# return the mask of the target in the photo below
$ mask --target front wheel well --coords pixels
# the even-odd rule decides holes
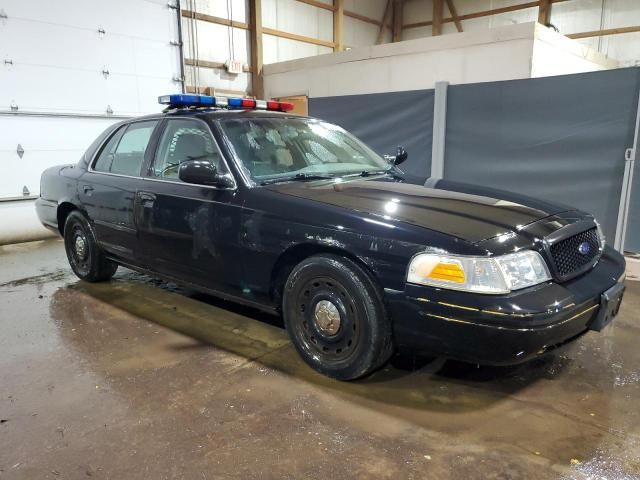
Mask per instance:
[[[58,229],[62,237],[64,237],[64,225],[69,214],[73,211],[79,209],[75,205],[69,202],[63,202],[58,206],[57,211],[57,219]]]
[[[281,307],[284,286],[291,272],[295,266],[305,259],[311,256],[324,253],[342,256],[351,260],[358,264],[370,277],[374,284],[379,287],[379,282],[371,267],[355,255],[345,250],[339,248],[315,244],[306,243],[293,246],[284,251],[277,260],[272,270],[270,285],[270,295],[278,307]]]

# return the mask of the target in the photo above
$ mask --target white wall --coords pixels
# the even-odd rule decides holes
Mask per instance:
[[[454,84],[529,78],[538,75],[551,75],[582,72],[616,67],[617,65],[585,47],[534,22],[529,23],[412,40],[375,46],[357,48],[340,54],[302,59],[264,66],[265,92],[267,96],[281,96],[303,94],[314,97],[412,90],[433,88],[437,81],[447,81]]]
[[[531,77],[540,77],[588,72],[620,67],[619,63],[583,43],[568,38],[552,29],[536,23],[534,45],[531,64]]]
[[[311,97],[333,96],[433,88],[437,80],[457,84],[517,79],[592,71],[618,67],[617,63],[579,43],[534,22],[496,28],[423,38],[375,46],[363,47],[339,54],[295,60],[264,66],[265,96],[307,95]]]
[[[573,0],[552,5],[551,23],[557,27],[562,34],[567,34],[611,28],[640,25],[640,0]],[[580,39],[579,42],[613,59],[620,61],[623,66],[640,64],[640,33],[630,33],[599,38]],[[462,21],[463,31],[473,31],[513,24],[537,21],[538,15],[537,7],[495,15]],[[457,11],[460,15],[525,3],[521,0],[454,0]],[[406,0],[404,11],[404,24],[432,20],[433,0]],[[403,30],[403,39],[410,39],[431,36],[431,26]],[[444,23],[443,34],[456,32],[454,23]],[[451,17],[445,2],[444,17]]]

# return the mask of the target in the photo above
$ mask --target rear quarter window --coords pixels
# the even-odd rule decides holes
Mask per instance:
[[[132,176],[139,176],[148,144],[154,129],[159,124],[157,120],[136,122],[120,128],[106,143],[95,162],[93,167],[94,171]]]

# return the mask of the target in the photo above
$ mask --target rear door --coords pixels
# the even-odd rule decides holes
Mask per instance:
[[[78,186],[80,198],[95,228],[99,243],[111,254],[128,261],[135,263],[138,244],[137,230],[133,213],[134,202],[136,193],[142,186],[141,170],[146,155],[153,153],[148,148],[153,133],[160,120],[145,120],[130,123],[117,129],[104,144],[90,165],[88,171],[79,179]]]
[[[236,294],[243,289],[240,283],[240,270],[239,237],[242,202],[237,188],[226,188],[183,183],[178,177],[179,163],[192,159],[202,159],[211,161],[220,173],[231,173],[208,126],[204,121],[193,118],[170,118],[165,121],[154,156],[136,199],[136,215],[144,261],[155,271],[217,291]]]

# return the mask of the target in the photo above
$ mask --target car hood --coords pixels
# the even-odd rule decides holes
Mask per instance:
[[[556,205],[509,192],[468,185],[442,181],[433,188],[394,181],[384,178],[372,179],[293,182],[269,185],[265,188],[285,194],[343,208],[390,223],[402,222],[443,233],[474,243],[510,232],[520,230],[527,225],[554,214],[566,211],[568,207]],[[480,192],[491,192],[486,197]]]

